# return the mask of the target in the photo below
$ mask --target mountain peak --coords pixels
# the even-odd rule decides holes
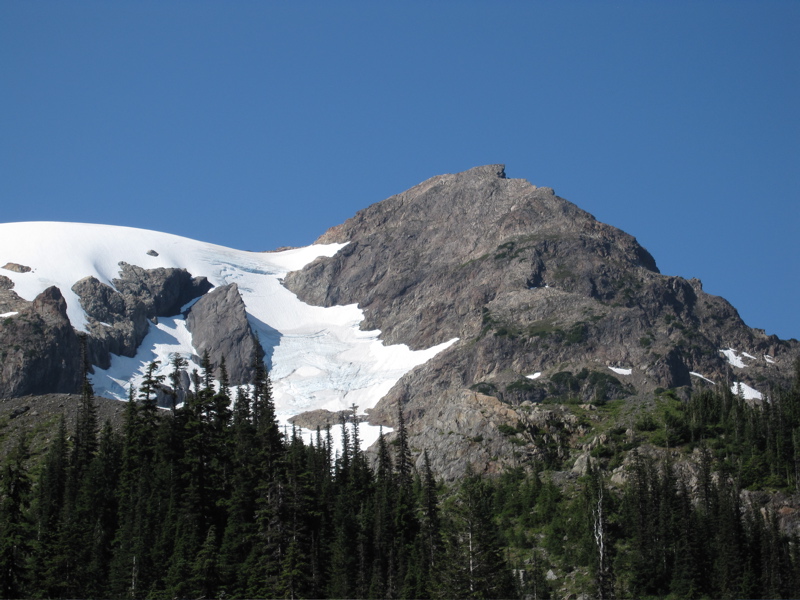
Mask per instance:
[[[506,179],[505,166],[504,164],[493,164],[491,165],[486,165],[474,167],[460,174],[462,175],[467,176],[472,176],[492,178]]]
[[[313,262],[285,278],[285,285],[304,301],[321,306],[357,304],[365,313],[362,329],[380,330],[383,341],[422,349],[456,338],[461,341],[402,378],[370,413],[370,423],[393,426],[398,404],[403,407],[418,448],[437,448],[434,467],[455,477],[465,461],[486,465],[513,449],[471,443],[469,439],[486,438],[492,433],[488,422],[514,424],[525,419],[525,410],[543,401],[604,401],[628,397],[651,399],[656,388],[689,388],[702,382],[748,381],[753,385],[775,374],[777,362],[788,368],[799,349],[745,326],[735,309],[723,299],[705,293],[697,282],[661,275],[652,256],[631,235],[604,223],[547,188],[538,188],[523,179],[507,179],[502,165],[485,165],[460,173],[436,176],[368,208],[326,233],[319,241],[348,243],[338,254]],[[751,357],[744,372],[726,358],[733,348]],[[444,423],[461,437],[444,435],[431,422]]]
[[[372,205],[323,235],[317,242],[350,244],[344,251],[328,260],[314,263],[287,278],[287,285],[308,302],[324,306],[357,303],[366,310],[365,328],[381,329],[385,340],[421,348],[455,337],[469,337],[480,329],[480,309],[498,295],[531,288],[542,283],[587,296],[610,299],[618,292],[607,269],[612,264],[616,274],[627,269],[659,272],[651,255],[630,235],[597,221],[592,215],[554,194],[551,188],[538,188],[523,179],[507,179],[503,165],[486,165],[460,173],[433,177],[402,193]],[[456,307],[462,300],[452,295],[468,288],[473,297],[466,306]],[[466,276],[477,278],[468,283],[463,280]]]

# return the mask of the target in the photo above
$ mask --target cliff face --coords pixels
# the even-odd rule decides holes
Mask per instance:
[[[185,268],[147,269],[121,262],[119,277],[114,279],[112,287],[91,276],[79,280],[72,286],[86,314],[86,343],[89,362],[104,370],[110,366],[112,354],[131,357],[135,355],[149,330],[150,322],[178,314],[183,306],[196,298],[203,297],[187,311],[195,347],[200,354],[209,348],[215,366],[225,355],[231,382],[237,384],[250,382],[255,341],[246,317],[244,305],[235,285],[226,286],[206,295],[212,286],[205,277],[193,277]],[[81,378],[81,355],[79,338],[67,316],[65,299],[57,287],[48,288],[30,303],[13,292],[13,281],[0,275],[0,314],[5,315],[0,326],[0,398],[30,394],[71,393],[78,391]]]
[[[16,396],[54,392],[72,392],[77,389],[80,379],[80,341],[72,327],[66,313],[66,303],[58,288],[52,287],[45,290],[29,303],[21,299],[8,287],[0,290],[0,306],[3,310],[2,325],[0,329],[0,388],[3,396]]]
[[[370,422],[394,426],[398,404],[406,411],[413,445],[435,450],[434,464],[440,472],[456,473],[469,460],[490,469],[520,449],[511,447],[496,428],[542,418],[531,411],[540,401],[562,398],[587,402],[651,395],[654,389],[709,385],[692,372],[721,384],[738,381],[753,386],[764,378],[781,377],[798,353],[798,345],[747,327],[729,302],[703,292],[700,281],[660,275],[653,258],[632,236],[598,221],[548,188],[537,188],[523,179],[506,179],[503,166],[491,165],[452,175],[437,176],[401,194],[371,206],[324,234],[317,242],[350,242],[335,257],[319,259],[285,278],[285,284],[307,302],[323,306],[356,303],[365,311],[364,329],[380,329],[386,343],[405,343],[414,348],[429,347],[456,337],[461,341],[428,363],[406,375],[370,413]],[[742,368],[720,351],[731,348],[750,356]]]

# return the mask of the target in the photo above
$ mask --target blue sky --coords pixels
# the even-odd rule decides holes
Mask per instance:
[[[160,230],[241,249],[262,250],[306,244],[359,210],[437,174],[462,171],[481,164],[505,163],[507,174],[547,186],[595,216],[634,235],[654,255],[662,273],[702,279],[706,291],[728,298],[748,324],[785,337],[800,338],[800,197],[800,45],[796,40],[800,14],[799,2],[286,2],[2,2],[0,8],[0,218],[4,221],[57,220],[116,224]]]

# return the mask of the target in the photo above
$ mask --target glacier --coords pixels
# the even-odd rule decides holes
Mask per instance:
[[[359,328],[364,316],[357,305],[326,307],[309,306],[282,285],[282,278],[289,272],[300,269],[317,258],[334,256],[345,244],[316,245],[275,252],[242,251],[160,232],[119,226],[55,222],[0,223],[0,263],[13,262],[31,267],[30,273],[2,272],[14,282],[14,292],[29,301],[49,286],[56,285],[65,297],[68,316],[75,329],[85,331],[87,318],[71,285],[89,275],[113,287],[112,280],[119,275],[121,261],[148,269],[163,267],[184,268],[194,276],[205,276],[214,287],[236,283],[244,301],[250,325],[257,334],[268,358],[277,415],[283,424],[292,416],[312,409],[345,410],[355,403],[361,412],[373,407],[401,377],[456,342],[457,338],[424,350],[414,351],[403,344],[386,346],[379,338],[380,330],[364,331]],[[96,395],[126,400],[129,386],[139,386],[148,363],[160,360],[159,374],[168,374],[171,354],[197,355],[181,315],[154,323],[134,358],[113,356],[108,370],[95,369],[92,381]],[[377,429],[362,425],[361,437],[367,445],[377,438]]]

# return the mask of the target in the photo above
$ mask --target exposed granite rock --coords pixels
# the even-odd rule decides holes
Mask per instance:
[[[73,285],[72,290],[77,294],[88,317],[87,328],[89,333],[88,346],[89,361],[105,370],[110,366],[110,354],[131,357],[135,355],[138,347],[147,334],[149,327],[145,305],[136,297],[129,294],[124,295],[93,277],[87,277]]]
[[[9,278],[3,275],[0,275],[0,290],[11,290],[14,286],[14,282]]]
[[[255,338],[248,322],[244,304],[236,283],[216,288],[198,300],[191,308],[186,318],[186,327],[192,334],[192,343],[200,356],[207,350],[213,365],[218,366],[221,358],[225,357],[226,365],[231,385],[249,383],[252,379],[253,371],[252,367],[256,346]]]
[[[11,289],[13,286],[13,282],[11,282],[11,286],[2,285],[2,279],[0,279],[0,314],[19,312],[30,304],[21,298]]]
[[[116,278],[112,282],[117,290],[124,295],[128,294],[138,299],[144,304],[146,313],[148,318],[161,316],[166,317],[177,315],[185,304],[210,290],[212,286],[205,277],[199,277],[193,278],[186,269],[168,268],[144,269],[135,265],[120,262],[121,272],[120,277]]]
[[[9,262],[1,268],[18,273],[26,273],[32,270],[30,267],[16,263]]]
[[[364,329],[381,329],[383,339],[390,343],[407,342],[414,348],[428,347],[455,337],[471,338],[481,330],[481,308],[509,291],[524,290],[549,284],[562,290],[605,299],[615,298],[618,289],[604,268],[613,263],[620,270],[643,270],[657,272],[655,262],[633,237],[595,220],[591,215],[555,195],[551,188],[537,188],[522,179],[505,179],[502,165],[475,168],[462,174],[437,176],[403,193],[360,211],[356,216],[321,236],[318,243],[349,242],[335,257],[318,259],[303,269],[286,277],[286,285],[307,302],[319,305],[358,303],[365,311]]]
[[[148,321],[177,314],[182,306],[212,287],[205,277],[193,278],[185,269],[161,268],[147,270],[122,262],[120,277],[113,280],[114,287],[104,284],[94,277],[87,277],[74,284],[72,289],[79,297],[82,306],[89,317],[87,327],[89,334],[88,346],[90,362],[105,370],[110,364],[110,354],[133,357],[149,329]]]
[[[506,179],[502,165],[489,165],[461,173],[434,177],[403,193],[366,208],[319,238],[318,243],[349,243],[333,257],[321,257],[285,278],[285,285],[307,303],[326,306],[356,303],[364,310],[363,330],[380,329],[385,343],[405,343],[418,350],[458,337],[461,341],[426,364],[407,374],[370,413],[370,422],[396,426],[396,405],[404,406],[412,447],[429,450],[439,473],[455,475],[467,459],[477,468],[494,469],[520,449],[492,438],[479,419],[511,427],[524,418],[522,404],[547,400],[605,401],[623,397],[651,397],[653,389],[704,385],[690,371],[720,382],[736,380],[755,385],[759,377],[779,378],[791,372],[791,364],[800,351],[800,345],[745,326],[735,309],[723,299],[705,293],[699,281],[661,275],[651,255],[630,235],[600,222],[547,188],[538,188],[521,179]],[[732,347],[759,358],[744,370],[732,367],[720,350]],[[488,408],[487,396],[495,399],[497,410]],[[482,436],[491,443],[470,441]],[[535,381],[526,376],[541,373]]]
[[[77,391],[81,375],[80,368],[80,345],[78,337],[72,327],[66,314],[66,303],[59,289],[50,286],[30,302],[18,300],[18,314],[0,322],[0,397],[6,397],[53,392],[71,393]]]

